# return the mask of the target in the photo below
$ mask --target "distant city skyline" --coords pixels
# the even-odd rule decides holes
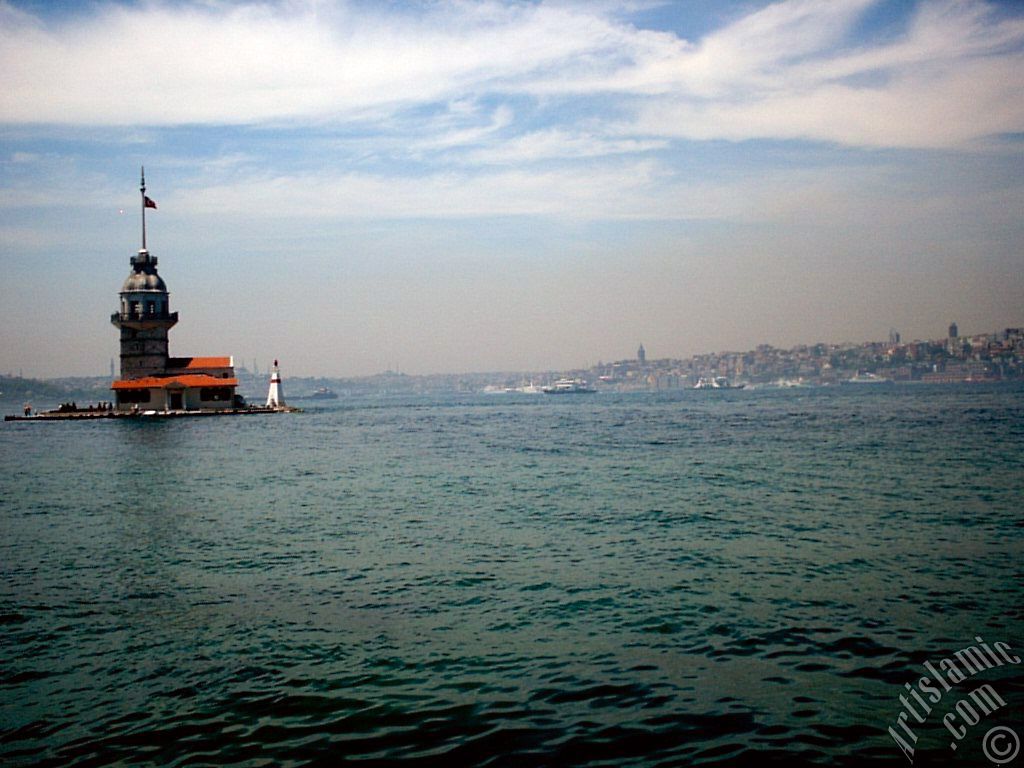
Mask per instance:
[[[181,319],[169,337],[171,352],[233,354],[238,362],[281,360],[285,375],[360,376],[393,369],[415,374],[584,368],[646,348],[648,360],[772,346],[885,340],[893,328],[906,340],[941,338],[954,320],[965,335],[1024,325],[1024,6],[1010,1],[784,0],[780,2],[580,3],[154,2],[45,3],[0,1],[0,265],[0,369],[35,377],[104,374],[119,345],[109,317],[140,241],[138,171],[145,164],[152,210],[146,235]]]
[[[642,341],[631,356],[606,355],[586,364],[538,369],[500,367],[492,369],[412,372],[401,370],[400,366],[390,366],[368,373],[348,375],[329,374],[322,371],[312,371],[290,376],[305,379],[370,379],[380,376],[439,376],[546,375],[559,375],[593,370],[603,366],[626,363],[655,366],[668,362],[694,361],[708,358],[721,359],[740,357],[766,349],[779,353],[788,353],[796,350],[823,347],[833,349],[860,350],[879,346],[900,349],[922,345],[942,345],[953,338],[963,342],[985,338],[996,343],[1011,332],[1018,346],[1024,331],[1021,326],[1003,325],[997,328],[984,331],[959,331],[958,323],[954,321],[947,326],[945,335],[940,333],[929,337],[906,338],[896,329],[889,329],[888,342],[882,338],[802,341],[785,347],[763,342],[744,348],[698,350],[688,355],[648,355]],[[255,358],[250,360],[235,358],[235,368],[251,376],[268,376],[276,359],[264,361]],[[0,370],[0,376],[45,380],[50,379],[103,378],[105,374],[91,373],[77,374],[61,373],[45,376],[34,376],[25,373],[23,369],[13,370]],[[116,377],[117,356],[108,360],[109,371],[105,376],[114,381]]]

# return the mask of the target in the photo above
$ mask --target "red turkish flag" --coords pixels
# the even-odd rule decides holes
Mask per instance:
[[[157,204],[151,199],[147,196],[144,196],[144,207],[149,208],[157,209]]]

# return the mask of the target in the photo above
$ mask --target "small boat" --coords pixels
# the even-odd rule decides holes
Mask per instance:
[[[730,383],[726,377],[718,376],[720,377],[700,377],[693,389],[742,389],[746,386],[744,383],[734,384]]]
[[[312,399],[324,400],[331,399],[337,399],[338,395],[332,390],[322,386],[309,396]]]
[[[887,383],[891,380],[870,372],[859,372],[859,373],[841,383],[856,384],[880,384]]]
[[[560,378],[550,385],[542,387],[541,391],[545,394],[582,394],[595,393],[596,389],[589,387],[585,380],[578,378]]]

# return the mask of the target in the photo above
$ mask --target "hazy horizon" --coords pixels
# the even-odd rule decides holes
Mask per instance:
[[[6,80],[0,99],[0,370],[42,378],[103,375],[118,352],[117,332],[108,319],[140,242],[138,173],[145,164],[149,194],[160,207],[147,215],[148,241],[181,319],[170,335],[171,355],[230,355],[247,366],[280,358],[286,376],[354,377],[396,370],[412,374],[564,370],[632,357],[642,342],[650,359],[776,346],[884,340],[893,327],[907,340],[941,338],[953,320],[966,335],[1024,325],[1024,8],[1017,3],[787,0],[781,2],[419,3],[382,6],[365,2],[99,2],[86,5],[0,1],[0,61]]]
[[[587,370],[599,365],[635,360],[637,354],[635,349],[633,353],[619,356],[605,356],[583,365],[533,369],[509,368],[450,370],[428,370],[412,373],[396,367],[365,373],[346,375],[327,374],[315,371],[298,374],[289,373],[285,364],[281,364],[282,378],[347,379],[369,378],[388,375],[431,376],[474,376],[528,374],[554,374],[580,370]],[[118,357],[115,353],[107,362],[108,370],[101,373],[54,374],[45,376],[33,376],[9,369],[0,371],[0,375],[30,379],[49,380],[81,378],[109,378],[109,365],[118,365]],[[738,354],[756,351],[757,344],[748,348],[700,350],[685,356],[645,354],[648,363],[664,360],[686,361],[693,357]],[[877,338],[860,340],[847,339],[841,340],[820,339],[812,342],[799,342],[776,349],[786,350],[802,346],[810,347],[820,344],[842,347],[874,343],[886,343],[888,339]],[[269,376],[274,359],[244,359],[234,356],[234,368]],[[1004,324],[997,328],[982,330],[958,328],[960,337],[999,334],[1007,329],[1021,326]],[[901,344],[907,344],[922,342],[941,342],[948,327],[927,338],[908,338],[901,336]]]

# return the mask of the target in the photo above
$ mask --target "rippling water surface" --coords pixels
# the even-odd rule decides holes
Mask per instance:
[[[537,397],[343,400],[296,415],[167,421],[4,424],[0,436],[0,762],[15,765],[197,764],[296,765],[820,765],[910,764],[887,731],[903,707],[898,698],[923,668],[982,637],[1024,650],[1024,388],[967,386]],[[988,670],[972,682],[990,681],[1007,704],[973,729],[954,753],[940,716],[956,702],[954,689],[921,727],[915,763],[984,764],[978,742],[989,726],[1024,722],[1024,664]]]

